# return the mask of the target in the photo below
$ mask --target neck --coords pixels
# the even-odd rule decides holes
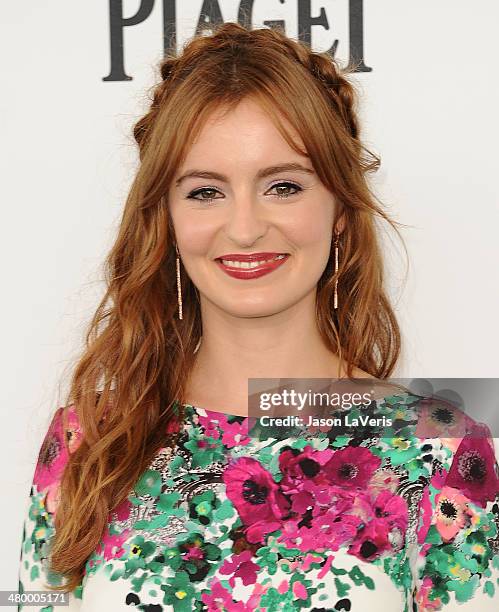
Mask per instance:
[[[302,301],[284,311],[267,316],[255,317],[236,317],[211,305],[202,305],[203,336],[196,356],[195,364],[187,385],[187,398],[189,403],[212,409],[223,409],[229,412],[244,414],[247,410],[248,378],[342,378],[346,376],[346,364],[340,365],[340,360],[326,345],[317,327],[315,315],[315,295],[311,294],[310,298]]]

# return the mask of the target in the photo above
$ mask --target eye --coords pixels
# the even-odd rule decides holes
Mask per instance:
[[[279,191],[276,195],[280,198],[286,198],[296,194],[303,190],[302,189],[301,187],[293,183],[289,182],[279,182],[281,183],[277,183],[270,188],[273,189],[277,187],[280,188],[284,186],[288,188],[290,187],[296,190],[294,193],[289,193],[281,191]]]
[[[271,189],[279,188],[279,192],[274,195],[281,199],[289,197],[302,191],[303,189],[299,186],[291,182],[283,181],[272,186]],[[187,199],[191,199],[209,203],[216,199],[220,199],[222,198],[208,197],[196,197],[200,195],[219,193],[216,188],[208,187],[204,187],[192,191],[187,197]],[[295,192],[290,193],[282,190],[283,185],[286,190],[290,188],[295,189]]]
[[[219,190],[209,187],[197,189],[191,192],[187,197],[187,199],[191,199],[209,203],[215,199],[219,199],[221,198],[208,197],[204,197],[198,198],[197,195],[202,194],[211,193],[215,193]]]

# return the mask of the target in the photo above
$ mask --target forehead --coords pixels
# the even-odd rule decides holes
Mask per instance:
[[[196,135],[190,144],[186,153],[184,165],[193,161],[204,162],[239,160],[243,159],[249,162],[254,158],[283,156],[295,158],[299,155],[290,145],[277,126],[273,117],[256,101],[248,97],[242,100],[235,107],[221,106],[212,111],[198,128]],[[281,115],[276,112],[280,122],[288,135],[299,148],[303,149],[303,142],[293,126]]]

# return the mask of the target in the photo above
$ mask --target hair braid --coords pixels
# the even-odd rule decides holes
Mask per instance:
[[[355,92],[351,82],[343,75],[351,73],[351,69],[346,69],[342,70],[333,59],[325,53],[321,53],[311,52],[309,57],[310,69],[313,75],[324,85],[336,109],[340,114],[344,122],[353,138],[359,139],[360,133],[359,123],[357,118],[357,114],[354,108],[356,100]]]
[[[284,32],[274,29],[269,28],[265,29],[259,29],[252,32],[243,31],[239,33],[241,41],[256,42],[260,39],[262,44],[272,43],[282,48],[316,78],[326,90],[335,109],[340,115],[348,131],[354,139],[359,139],[360,135],[359,123],[355,109],[356,94],[353,86],[346,76],[354,72],[355,68],[351,65],[345,68],[341,68],[334,58],[325,52],[315,52],[305,45],[288,37],[283,36]],[[234,40],[232,29],[227,33],[230,39]],[[238,28],[237,23],[235,24],[234,33]]]
[[[177,57],[167,57],[160,63],[160,73],[162,80],[153,87],[152,101],[148,112],[137,121],[133,128],[133,134],[136,141],[139,146],[141,157],[142,157],[154,124],[160,109],[170,87],[174,77],[174,72],[178,65],[179,61]]]
[[[134,125],[133,134],[142,152],[146,144],[162,103],[176,76],[196,63],[196,59],[210,52],[214,55],[221,52],[228,46],[235,49],[238,44],[249,46],[253,45],[262,46],[271,44],[285,50],[287,54],[302,65],[324,87],[332,105],[342,119],[349,134],[355,139],[359,139],[360,133],[359,124],[354,106],[356,99],[354,88],[346,76],[355,70],[351,67],[343,69],[338,64],[335,59],[325,52],[314,52],[304,45],[292,39],[283,36],[279,29],[265,28],[248,31],[235,23],[229,22],[212,37],[202,37],[192,40],[187,51],[177,57],[169,56],[160,63],[161,81],[153,88],[153,98],[149,111]]]

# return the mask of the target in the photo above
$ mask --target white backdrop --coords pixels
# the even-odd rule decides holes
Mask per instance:
[[[2,3],[0,42],[2,86],[1,106],[2,226],[1,255],[3,290],[2,308],[3,442],[0,446],[2,501],[1,511],[3,550],[0,562],[0,589],[17,589],[17,574],[23,516],[35,461],[49,418],[66,389],[68,373],[81,346],[83,331],[102,294],[100,265],[111,244],[136,164],[136,151],[130,128],[147,107],[146,88],[153,84],[163,49],[163,6],[177,9],[176,29],[178,45],[194,33],[203,2],[199,0],[149,0],[151,12],[140,24],[124,27],[124,62],[129,81],[102,81],[110,73],[110,7],[108,1],[27,0]],[[373,185],[393,216],[410,227],[402,231],[410,259],[406,284],[404,251],[392,231],[386,238],[389,287],[403,331],[403,355],[395,377],[499,377],[498,288],[499,200],[497,159],[499,88],[496,76],[498,5],[494,0],[364,0],[363,38],[365,63],[373,70],[354,76],[360,93],[365,143],[382,157],[382,167]],[[311,27],[312,47],[322,52],[338,40],[336,55],[344,63],[349,55],[349,0],[311,1],[311,15],[327,18],[328,29],[319,23]],[[254,0],[252,26],[260,28],[265,20],[284,19],[288,36],[297,37],[297,8],[306,13],[308,1]],[[237,21],[238,0],[219,0],[224,21]],[[123,0],[123,17],[134,17],[147,0]]]

